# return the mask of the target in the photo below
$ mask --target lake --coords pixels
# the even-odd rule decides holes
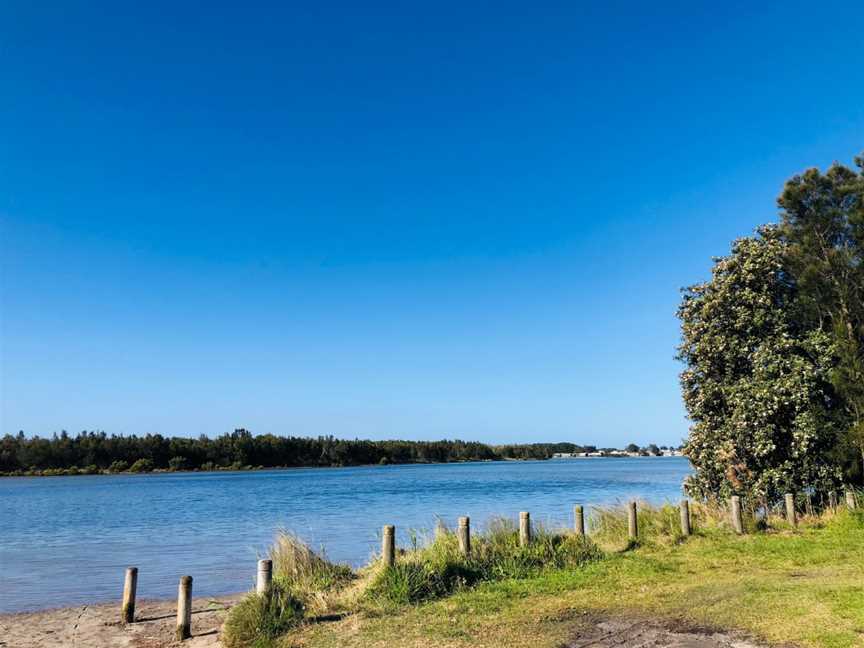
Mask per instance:
[[[430,532],[439,518],[452,527],[458,516],[469,515],[476,529],[493,516],[517,517],[520,510],[531,511],[533,521],[554,526],[571,526],[573,504],[604,505],[636,498],[657,504],[680,499],[683,479],[691,472],[686,458],[561,459],[545,461],[296,469],[263,471],[28,478],[1,478],[0,486],[0,613],[120,600],[125,566],[139,566],[138,594],[140,598],[170,598],[175,596],[179,575],[194,576],[193,596],[221,595],[246,590],[253,585],[256,563],[280,527],[294,532],[318,549],[323,547],[330,559],[356,566],[365,563],[378,546],[380,529],[385,524],[396,524],[398,542],[408,544],[411,531]]]

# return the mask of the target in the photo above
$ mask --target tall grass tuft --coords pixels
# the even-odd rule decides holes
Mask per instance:
[[[276,645],[276,639],[302,622],[306,614],[326,611],[337,591],[356,576],[348,566],[331,563],[323,556],[317,554],[295,536],[285,531],[280,531],[270,551],[270,556],[273,562],[273,581],[270,595],[262,595],[252,592],[242,599],[240,603],[231,609],[223,627],[222,641],[226,648],[268,648]]]
[[[221,640],[225,648],[268,648],[275,645],[279,637],[302,622],[305,610],[302,602],[278,583],[274,583],[269,596],[250,593],[229,611],[223,626]]]
[[[319,555],[311,549],[301,540],[289,532],[283,530],[278,533],[275,541],[270,550],[270,556],[273,562],[273,570],[274,580],[311,608],[326,608],[328,595],[351,581],[355,576],[350,566],[331,563],[323,554]]]

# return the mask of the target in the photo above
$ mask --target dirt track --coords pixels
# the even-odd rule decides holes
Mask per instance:
[[[736,648],[758,648],[756,644],[732,633],[720,632],[685,625],[679,622],[658,621],[622,618],[594,619],[586,625],[564,648]]]

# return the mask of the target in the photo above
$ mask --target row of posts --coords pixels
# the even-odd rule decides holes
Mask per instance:
[[[395,525],[385,525],[382,534],[382,557],[385,565],[392,567],[395,563]],[[470,530],[470,519],[466,517],[459,517],[457,536],[461,553],[468,555],[471,547]],[[740,496],[731,496],[731,514],[733,527],[736,533],[743,534],[744,528]],[[627,506],[628,520],[628,540],[635,542],[638,538],[638,526],[637,503],[632,500]],[[531,541],[530,513],[522,511],[519,515],[519,546],[527,546]],[[684,499],[679,503],[681,535],[686,537],[692,535],[689,500]],[[794,527],[798,524],[795,506],[795,494],[788,493],[784,496],[787,522]],[[585,536],[585,519],[583,506],[577,504],[574,508],[574,529],[577,535]],[[854,491],[846,491],[845,496],[847,507],[851,510],[856,507]],[[837,505],[837,491],[830,491],[828,495],[829,507],[836,511]]]
[[[191,637],[192,591],[192,576],[185,575],[180,578],[178,590],[176,637],[180,642]],[[125,574],[123,597],[121,608],[121,623],[134,623],[138,572],[138,567],[127,567]]]
[[[192,576],[185,575],[180,578],[178,590],[176,637],[180,642],[191,637],[192,591]],[[138,570],[137,566],[126,569],[121,610],[121,622],[134,623]],[[268,559],[258,560],[256,584],[256,592],[261,595],[268,595],[272,587],[272,561]],[[384,525],[382,532],[382,561],[387,566],[395,566],[395,525]],[[460,552],[465,555],[471,554],[470,518],[465,516],[458,519],[457,538]],[[524,546],[531,544],[532,532],[529,512],[522,511],[519,515],[519,545]],[[741,497],[731,496],[731,515],[733,528],[737,534],[744,534]],[[632,500],[628,505],[628,538],[632,543],[638,539],[637,503]],[[679,504],[681,535],[691,536],[691,525],[689,501],[685,499]],[[787,493],[784,498],[787,523],[797,526],[797,519],[794,493]],[[574,529],[577,535],[585,537],[585,519],[583,506],[577,504],[574,508]],[[847,508],[853,509],[857,506],[854,492],[848,490],[845,494]],[[836,491],[829,491],[828,496],[829,508],[836,510],[838,503]]]
[[[395,525],[385,525],[382,530],[382,545],[381,552],[383,563],[387,566],[394,566],[396,557],[395,538]],[[457,536],[460,552],[465,555],[469,555],[471,551],[470,518],[466,516],[458,519]],[[532,530],[529,512],[524,511],[519,513],[519,529],[518,533],[519,545],[524,547],[531,543],[532,535]],[[628,538],[634,542],[638,536],[637,504],[634,500],[628,504]],[[574,529],[577,535],[585,537],[585,518],[583,506],[577,504],[574,508]],[[681,529],[683,535],[689,536],[691,532],[688,500],[683,500],[680,507],[681,515]]]
[[[176,626],[176,637],[179,642],[191,638],[192,593],[193,577],[185,575],[180,578],[178,590]],[[123,597],[121,608],[121,622],[127,624],[134,622],[138,573],[138,567],[127,567],[125,574]],[[268,559],[258,561],[256,585],[256,593],[265,595],[269,594],[272,584],[272,561]]]
[[[743,534],[744,530],[741,502],[740,496],[732,496],[730,509],[731,513],[732,525],[736,533]],[[785,515],[787,523],[791,526],[797,526],[797,513],[795,505],[795,493],[788,493],[784,494]],[[845,493],[846,506],[850,510],[856,509],[856,502],[855,493],[848,489]],[[828,505],[830,509],[835,511],[838,507],[838,496],[836,491],[828,491]],[[807,510],[808,514],[812,512],[812,505],[809,492],[807,495]]]

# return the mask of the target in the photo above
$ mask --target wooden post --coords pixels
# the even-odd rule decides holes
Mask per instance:
[[[466,516],[458,518],[458,539],[460,551],[464,555],[469,555],[471,550],[470,529],[470,518]]]
[[[740,497],[736,495],[731,497],[731,512],[733,528],[738,535],[743,534],[744,530],[740,498]]]
[[[272,587],[272,560],[266,559],[258,560],[257,567],[256,593],[260,595],[269,595]]]
[[[845,495],[846,503],[848,510],[854,510],[856,507],[856,501],[854,492],[850,490],[846,490]]]
[[[681,501],[680,508],[681,535],[686,537],[691,535],[691,528],[689,508],[689,501],[685,499]]]
[[[828,497],[829,507],[832,511],[836,511],[838,504],[837,492],[833,490],[828,492]]]
[[[805,514],[810,517],[814,515],[812,495],[808,490],[805,494]]]
[[[795,497],[793,493],[786,493],[785,498],[786,521],[793,527],[797,525],[797,519],[795,507]]]
[[[177,617],[176,640],[182,641],[191,637],[192,588],[193,577],[185,575],[180,578],[178,592]]]
[[[126,567],[125,577],[121,610],[121,623],[133,623],[134,619],[136,598],[138,567]]]
[[[574,526],[576,534],[580,536],[585,536],[585,532],[584,511],[583,506],[577,504],[574,508]]]
[[[635,501],[629,502],[628,511],[628,536],[630,541],[636,541],[638,537],[637,505]]]
[[[525,511],[519,513],[519,542],[520,546],[527,546],[531,541],[531,531],[530,516],[529,512],[523,512]]]
[[[384,525],[382,532],[382,556],[385,566],[390,567],[395,566],[395,526],[391,525]]]

